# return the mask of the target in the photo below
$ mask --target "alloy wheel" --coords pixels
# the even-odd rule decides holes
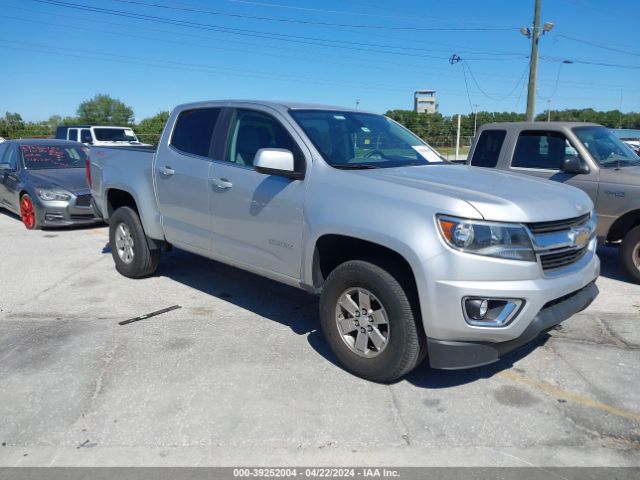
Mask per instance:
[[[116,248],[118,256],[124,263],[129,264],[134,260],[134,241],[129,228],[125,223],[120,223],[117,227],[115,232]]]
[[[388,344],[390,332],[388,318],[385,308],[378,298],[369,291],[362,288],[351,288],[341,294],[335,307],[335,318],[340,337],[351,351],[364,358],[371,358],[377,356],[384,351]]]

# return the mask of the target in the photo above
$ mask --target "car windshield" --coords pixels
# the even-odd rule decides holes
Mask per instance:
[[[434,150],[416,136],[393,121],[381,115],[347,111],[303,110],[292,110],[291,114],[327,162],[333,167],[345,169],[385,168],[413,165],[426,165],[445,162]]]
[[[602,167],[607,168],[622,166],[640,166],[640,157],[634,153],[630,147],[625,144],[607,128],[595,126],[587,126],[583,127],[576,127],[573,129],[576,135],[584,145],[592,156]]]
[[[86,154],[84,150],[73,146],[61,145],[31,144],[33,145],[20,145],[21,154],[25,168],[33,170],[48,169],[85,168]]]
[[[137,142],[138,140],[134,133],[131,129],[123,128],[95,128],[93,129],[95,137],[98,141],[110,141],[117,142],[115,141]]]

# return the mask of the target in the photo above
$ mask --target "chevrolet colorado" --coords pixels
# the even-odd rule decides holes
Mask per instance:
[[[370,380],[386,382],[401,378],[427,356],[433,368],[457,369],[489,364],[587,307],[599,293],[595,283],[600,267],[596,254],[595,221],[591,199],[582,191],[561,184],[488,170],[448,164],[418,137],[385,116],[337,107],[260,101],[215,101],[179,105],[171,113],[157,149],[93,147],[86,167],[95,209],[109,224],[111,249],[117,271],[133,279],[154,274],[163,247],[172,245],[320,295],[320,326],[335,356],[348,371]]]

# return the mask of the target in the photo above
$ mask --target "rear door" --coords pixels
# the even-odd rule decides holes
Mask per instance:
[[[187,248],[208,252],[211,246],[212,224],[210,208],[210,192],[209,173],[214,145],[215,131],[221,117],[222,108],[199,108],[181,112],[177,118],[168,146],[158,149],[154,172],[159,208],[166,237],[171,242]]]
[[[595,205],[598,193],[598,172],[593,170],[587,174],[570,174],[562,171],[561,166],[565,156],[580,156],[579,152],[564,134],[558,131],[532,130],[524,130],[519,133],[514,146],[510,164],[508,170],[516,173],[527,174],[567,184],[581,189],[589,195]]]
[[[213,215],[213,253],[231,259],[237,264],[252,266],[295,278],[300,278],[304,189],[304,181],[258,173],[252,168],[255,155],[260,148],[283,148],[293,152],[296,163],[296,170],[305,171],[306,159],[301,142],[295,140],[296,134],[287,124],[287,120],[275,113],[250,109],[236,109],[231,117],[226,145],[214,160],[210,173],[212,189],[211,208]]]

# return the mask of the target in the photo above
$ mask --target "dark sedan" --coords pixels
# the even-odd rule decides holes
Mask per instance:
[[[0,144],[0,206],[19,215],[27,229],[62,226],[95,224],[102,221],[94,215],[91,198],[85,175],[86,147],[79,143],[70,141],[36,139],[8,140]]]

